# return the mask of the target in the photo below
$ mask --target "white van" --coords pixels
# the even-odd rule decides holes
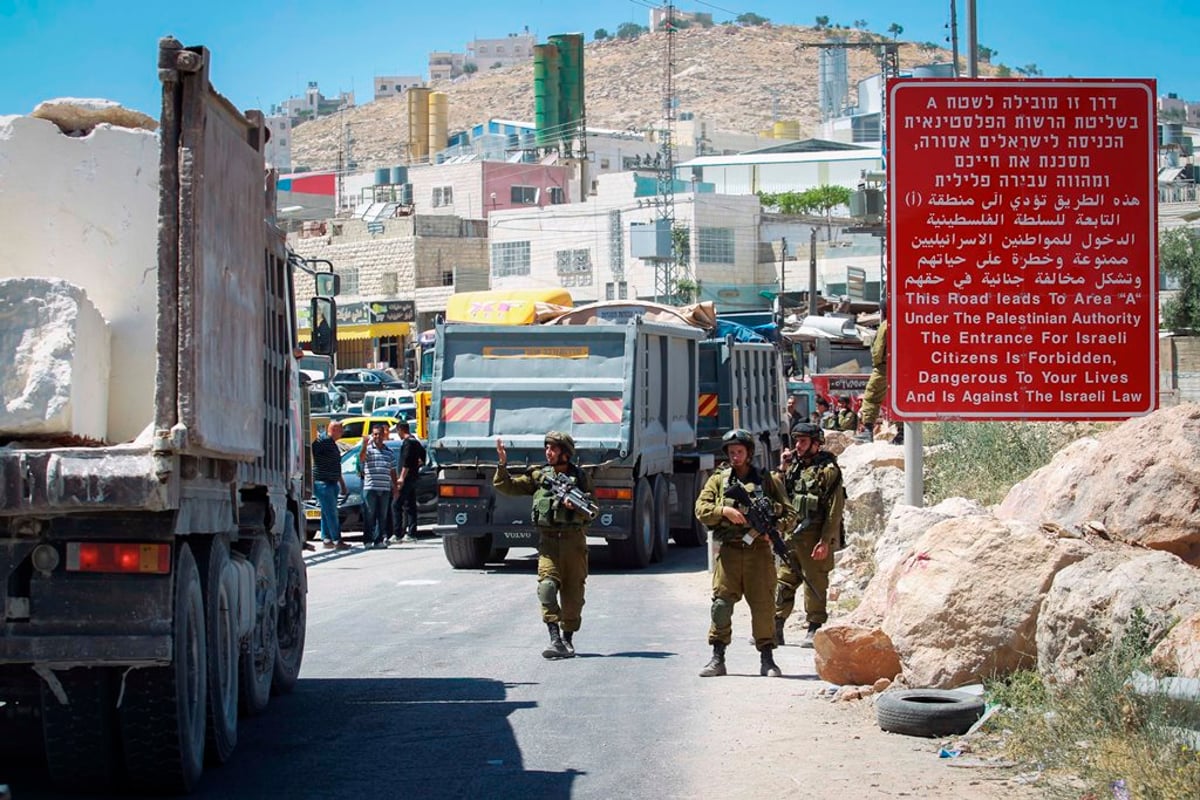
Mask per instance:
[[[366,392],[363,397],[361,414],[369,417],[376,409],[388,406],[411,406],[415,409],[415,398],[412,391],[400,389],[391,389]]]

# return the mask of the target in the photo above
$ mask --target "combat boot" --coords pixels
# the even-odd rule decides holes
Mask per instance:
[[[809,623],[807,631],[801,644],[801,647],[808,648],[813,648],[813,638],[817,630],[821,627],[821,623]]]
[[[544,658],[553,660],[569,658],[573,654],[567,648],[563,641],[558,624],[556,623],[547,623],[550,639],[550,646],[542,652]]]
[[[573,645],[573,631],[564,631],[562,634],[562,641],[564,646],[567,651],[569,657],[573,657],[575,654],[575,649]]]
[[[760,676],[781,677],[782,673],[780,669],[773,659],[773,653],[772,648],[767,647],[760,651]]]
[[[775,618],[775,646],[781,646],[785,645],[784,630],[785,619],[779,618]]]
[[[725,656],[726,644],[718,642],[713,644],[713,656],[705,667],[699,674],[700,677],[706,677],[723,676],[727,674],[725,662]]]

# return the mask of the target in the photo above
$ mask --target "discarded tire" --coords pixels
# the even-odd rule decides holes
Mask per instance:
[[[882,730],[911,736],[934,737],[963,734],[983,715],[985,705],[982,699],[967,693],[948,690],[920,689],[883,692],[878,696],[875,704],[877,721]]]

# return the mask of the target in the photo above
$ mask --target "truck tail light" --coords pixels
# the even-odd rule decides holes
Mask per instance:
[[[439,497],[464,498],[478,498],[481,494],[481,488],[477,485],[439,484]]]
[[[100,542],[96,543],[80,543],[72,542],[66,544],[66,570],[76,572],[154,574],[170,574],[171,549],[168,544],[125,543]]]
[[[633,492],[632,488],[605,487],[598,487],[595,491],[595,495],[598,500],[619,501],[632,501],[633,497]]]

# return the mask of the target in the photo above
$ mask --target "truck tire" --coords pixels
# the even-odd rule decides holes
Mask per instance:
[[[455,569],[480,569],[484,567],[491,549],[492,536],[488,534],[480,537],[473,537],[458,535],[445,535],[442,540],[444,553],[449,564]]]
[[[255,571],[256,614],[255,625],[250,635],[248,645],[240,656],[240,684],[241,712],[248,716],[258,715],[266,709],[270,700],[276,653],[276,630],[278,611],[278,595],[273,550],[260,530],[251,547],[250,561]]]
[[[610,540],[610,546],[615,562],[622,567],[636,569],[644,569],[649,565],[654,543],[656,523],[653,502],[653,495],[650,483],[645,477],[637,482],[634,495],[634,512],[629,538],[622,540]]]
[[[689,517],[691,521],[690,526],[672,529],[672,534],[676,544],[683,547],[697,547],[703,545],[707,540],[707,532],[703,525],[697,520],[689,507]],[[698,496],[700,491],[708,481],[710,474],[706,471],[701,471],[696,474],[694,488],[694,496]]]
[[[69,704],[62,705],[43,679],[41,683],[41,719],[46,759],[50,778],[57,788],[68,792],[100,791],[110,788],[119,774],[120,761],[116,746],[116,694],[113,684],[115,674],[108,668],[77,668],[54,673],[66,695]]]
[[[916,689],[911,690],[888,691],[878,695],[876,702],[877,722],[882,730],[911,736],[934,737],[964,734],[984,713],[985,705],[983,699],[967,693],[948,690]]]
[[[669,500],[670,492],[669,479],[663,475],[659,475],[653,481],[654,531],[653,548],[651,554],[651,562],[658,563],[664,561],[667,553],[670,534],[670,505]]]
[[[236,576],[232,574],[229,541],[224,533],[212,537],[202,561],[201,572],[205,576],[203,591],[206,615],[207,682],[208,686],[206,756],[209,763],[224,764],[236,748],[239,696],[238,686],[240,645],[237,635],[236,604]]]
[[[307,575],[300,541],[294,525],[294,516],[288,511],[285,520],[285,530],[278,554],[278,564],[283,568],[277,572],[278,606],[276,637],[277,642],[272,691],[276,695],[290,693],[295,687],[301,667],[306,634]]]
[[[505,560],[509,551],[509,547],[493,547],[489,552],[486,559],[487,563],[503,563]]]
[[[200,575],[189,545],[183,542],[178,547],[175,569],[172,663],[166,666],[134,669],[127,674],[119,716],[126,773],[134,791],[154,793],[188,793],[194,786],[203,771],[207,689],[205,613]]]

